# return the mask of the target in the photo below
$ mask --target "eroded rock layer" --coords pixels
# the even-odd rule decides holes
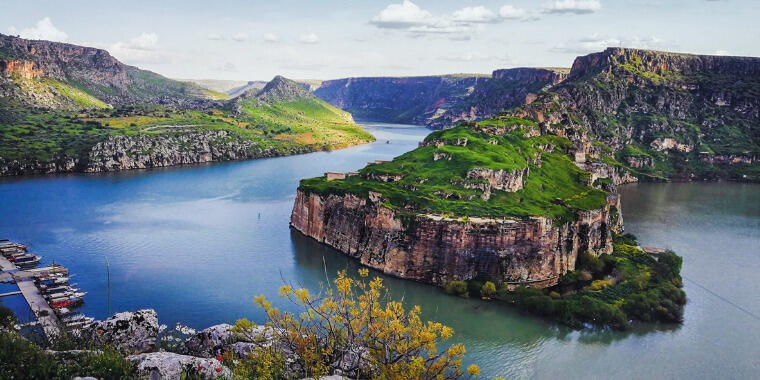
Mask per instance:
[[[479,218],[450,219],[433,215],[406,216],[383,206],[381,195],[371,193],[368,199],[349,194],[323,196],[298,190],[291,219],[291,226],[304,234],[330,246],[357,259],[363,264],[394,276],[439,285],[452,280],[487,278],[494,281],[543,287],[555,284],[560,275],[574,269],[578,253],[589,252],[597,255],[612,253],[611,231],[621,231],[620,204],[618,195],[610,195],[605,206],[597,210],[577,211],[576,220],[561,223],[542,217],[502,220]]]

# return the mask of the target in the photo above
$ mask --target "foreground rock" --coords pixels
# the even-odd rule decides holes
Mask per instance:
[[[203,358],[167,352],[155,352],[129,356],[126,358],[135,364],[135,374],[138,378],[157,379],[164,379],[171,380],[184,378],[183,375],[193,374],[207,379],[224,378],[228,378],[232,375],[231,370],[217,360],[212,358]]]
[[[214,357],[223,354],[232,345],[233,341],[232,337],[233,333],[232,330],[233,326],[228,324],[220,324],[205,329],[192,336],[185,341],[184,346],[183,353],[189,355],[204,357]]]
[[[104,321],[97,321],[92,324],[83,332],[90,335],[93,340],[99,343],[110,345],[125,354],[133,354],[146,352],[154,350],[159,329],[158,319],[155,311],[151,309],[145,309],[134,312],[125,312],[117,313]]]

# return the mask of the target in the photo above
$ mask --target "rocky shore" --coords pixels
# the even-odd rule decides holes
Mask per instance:
[[[237,330],[230,324],[215,325],[197,332],[193,331],[183,340],[173,346],[171,351],[166,350],[162,342],[162,329],[155,311],[150,308],[133,312],[119,312],[104,321],[97,321],[81,329],[80,338],[91,345],[101,346],[106,345],[114,348],[128,360],[134,364],[134,377],[142,379],[183,379],[193,375],[204,379],[231,378],[233,371],[219,359],[225,353],[233,353],[238,357],[244,357],[259,347],[269,347],[280,344],[273,329],[265,326],[255,326],[243,331]],[[90,352],[86,350],[47,351],[61,362],[75,361]],[[286,361],[295,362],[294,358],[288,357],[290,350],[286,347],[277,346],[277,351],[286,353]],[[298,377],[298,368],[292,367],[290,377]],[[321,378],[335,380],[344,378],[340,375]],[[337,374],[341,373],[340,367],[331,371]]]
[[[60,154],[49,160],[34,160],[24,161],[0,159],[0,176],[78,172],[93,173],[137,169],[144,169],[182,165],[270,157],[314,151],[314,147],[304,146],[282,150],[271,146],[262,146],[252,140],[248,140],[224,130],[198,131],[164,133],[155,135],[141,134],[134,136],[112,136],[94,145],[85,153],[78,155]]]

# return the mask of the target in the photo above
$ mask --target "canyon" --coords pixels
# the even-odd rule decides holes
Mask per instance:
[[[315,95],[331,104],[350,112],[357,117],[387,122],[391,122],[424,125],[434,128],[450,127],[460,122],[486,118],[496,115],[500,111],[522,105],[529,99],[536,96],[543,88],[559,83],[566,77],[567,69],[516,68],[495,70],[491,76],[470,74],[414,77],[376,77],[348,78],[324,81],[314,90]]]

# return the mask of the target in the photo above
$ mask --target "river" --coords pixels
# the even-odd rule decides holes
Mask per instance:
[[[251,302],[254,295],[265,294],[279,306],[288,307],[277,298],[277,290],[284,280],[316,289],[325,279],[325,267],[330,275],[343,268],[357,269],[353,261],[287,228],[298,180],[325,172],[355,170],[376,159],[389,159],[414,148],[429,131],[420,127],[374,123],[361,123],[379,139],[374,143],[342,150],[288,157],[109,174],[82,174],[0,179],[0,236],[25,243],[48,263],[54,261],[69,267],[78,286],[88,292],[82,312],[103,319],[108,313],[106,259],[110,264],[112,312],[154,307],[161,322],[170,326],[179,321],[197,329],[246,317],[262,323],[264,316]],[[683,325],[664,326],[642,325],[624,333],[601,330],[576,331],[528,316],[503,305],[447,296],[433,287],[386,277],[394,296],[422,306],[426,317],[448,324],[457,331],[451,341],[466,343],[466,361],[480,364],[486,379],[498,375],[512,379],[589,378],[753,378],[760,370],[760,185],[713,183],[665,184],[635,184],[623,186],[623,210],[627,231],[636,234],[643,245],[671,248],[684,257],[683,273],[688,300]],[[26,314],[19,299],[5,299],[4,304]]]

